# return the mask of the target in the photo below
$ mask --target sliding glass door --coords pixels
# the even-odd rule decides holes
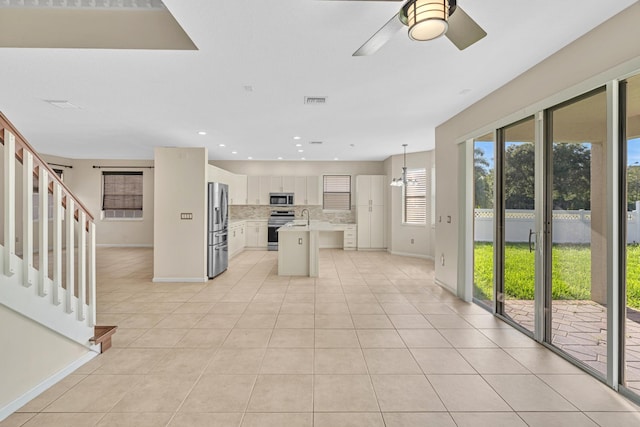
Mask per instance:
[[[621,298],[623,302],[622,313],[622,361],[621,384],[634,393],[640,394],[640,74],[628,79],[622,85],[623,102],[621,107],[625,110],[625,124],[622,130],[624,147],[624,163],[622,168],[625,172],[626,184],[626,201],[623,197],[626,216],[626,226],[624,244],[625,261],[626,267],[623,274]]]
[[[536,234],[535,193],[536,172],[535,163],[535,119],[531,117],[499,130],[498,136],[501,153],[501,193],[499,215],[499,232],[501,269],[499,269],[501,276],[498,282],[498,312],[533,335],[535,320],[535,238]]]
[[[603,380],[640,401],[640,74],[619,82],[615,82],[560,104],[473,140],[474,171],[473,226],[473,299],[515,326]]]
[[[607,231],[606,173],[607,135],[607,96],[603,88],[549,110],[547,115],[548,153],[546,168],[548,177],[546,196],[547,206],[545,214],[550,226],[547,236],[547,261],[546,341],[581,363],[589,367],[605,378],[607,371],[607,282],[607,242],[609,238]]]
[[[474,301],[490,311],[493,311],[494,297],[494,252],[495,224],[494,197],[495,175],[495,147],[494,134],[490,133],[474,140],[473,160],[474,166],[473,212],[474,236],[473,261],[474,265],[473,272],[473,297]]]

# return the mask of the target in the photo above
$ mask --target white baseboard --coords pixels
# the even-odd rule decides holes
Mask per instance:
[[[81,366],[100,354],[90,350],[84,355],[69,365],[45,380],[36,386],[2,408],[0,408],[0,421],[5,419],[26,404],[67,376],[72,373]]]
[[[143,248],[153,248],[153,244],[96,244],[96,247],[109,248],[138,248],[136,247]]]
[[[434,257],[429,255],[412,253],[394,251],[388,250],[388,253],[399,256],[411,257],[429,260],[434,261]]]
[[[445,283],[435,278],[434,283],[448,291],[457,296],[457,289],[454,289]]]
[[[176,278],[154,277],[151,282],[158,283],[171,283],[175,282],[192,283],[204,283],[208,281],[209,279],[205,277],[206,278],[196,278],[192,277],[186,278]]]

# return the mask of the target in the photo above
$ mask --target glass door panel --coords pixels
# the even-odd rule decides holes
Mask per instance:
[[[626,86],[626,127],[625,131],[626,141],[626,192],[627,218],[625,290],[623,296],[625,303],[625,322],[621,326],[624,331],[624,347],[623,356],[624,364],[621,383],[633,392],[640,394],[640,75],[627,79]]]
[[[493,132],[474,140],[474,265],[473,298],[475,302],[493,311],[494,291],[494,228],[495,224],[494,217],[495,144]]]
[[[551,119],[550,159],[547,163],[548,182],[546,219],[551,222],[550,236],[547,240],[547,264],[552,267],[547,273],[547,307],[546,340],[568,355],[605,376],[607,371],[607,275],[606,180],[602,178],[606,172],[607,116],[606,93],[603,89],[552,109],[547,116]]]
[[[502,221],[503,225],[502,239],[503,243],[503,275],[501,289],[499,293],[502,305],[500,313],[533,334],[535,326],[535,303],[534,299],[535,281],[535,186],[535,120],[531,117],[501,130],[503,143],[503,199],[504,209]]]

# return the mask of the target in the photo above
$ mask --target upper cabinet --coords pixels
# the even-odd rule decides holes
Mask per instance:
[[[322,202],[320,186],[320,176],[306,176],[306,192],[305,205],[322,205]]]
[[[271,177],[267,176],[247,176],[247,204],[252,205],[269,205],[269,194],[271,191]]]
[[[232,205],[247,205],[247,175],[234,175],[231,182],[229,190],[229,203]]]
[[[282,181],[282,192],[287,193],[294,193],[294,202],[299,205],[299,200],[298,195],[296,191],[296,186],[298,178],[303,178],[305,177],[287,176],[281,177]]]
[[[246,194],[244,198],[249,205],[269,205],[269,193],[294,193],[294,205],[322,205],[319,186],[320,176],[246,176]]]
[[[238,175],[212,165],[208,165],[207,174],[207,178],[209,182],[218,182],[226,184],[229,186],[229,205],[247,205],[247,175]]]
[[[360,206],[366,205],[370,206],[375,205],[384,205],[385,175],[359,175],[356,179],[356,204]]]

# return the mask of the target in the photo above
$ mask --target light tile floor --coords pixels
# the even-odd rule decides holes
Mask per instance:
[[[277,276],[277,253],[248,250],[232,260],[228,272],[205,284],[181,283],[152,283],[152,253],[150,249],[99,249],[98,254],[98,311],[100,324],[119,326],[112,349],[90,362],[6,419],[0,426],[51,427],[97,426],[280,427],[372,427],[591,426],[612,427],[640,425],[639,408],[580,370],[472,304],[466,304],[434,283],[432,262],[375,252],[321,251],[320,279]]]

